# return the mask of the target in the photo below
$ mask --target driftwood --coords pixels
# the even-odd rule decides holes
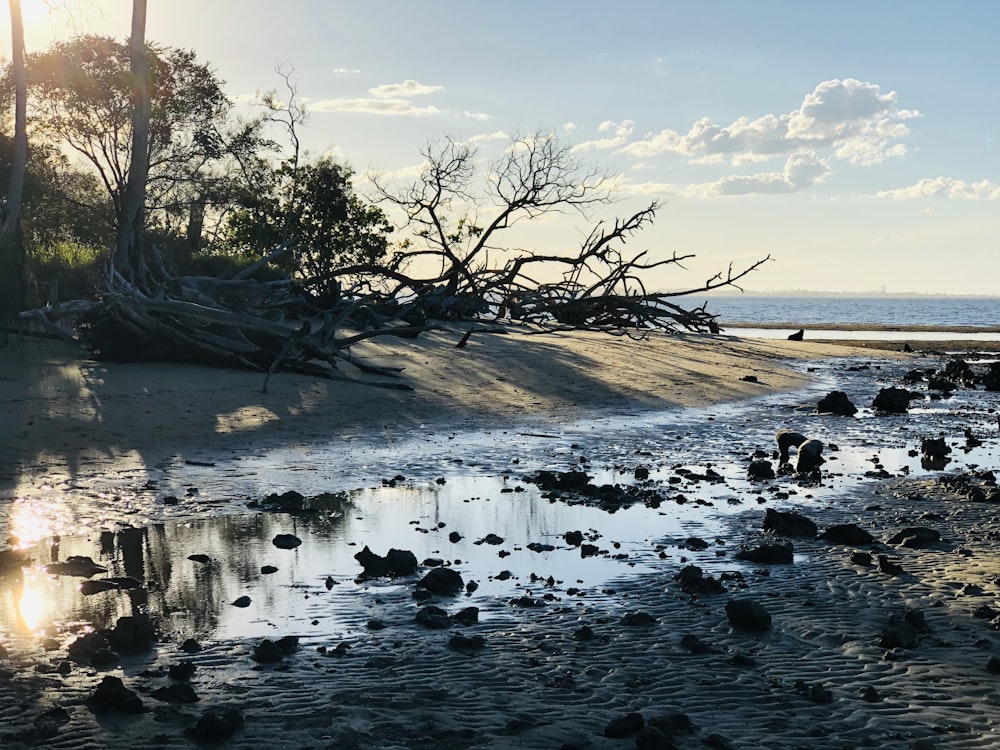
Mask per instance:
[[[741,270],[729,269],[708,279],[703,286],[671,292],[647,292],[643,278],[656,268],[684,265],[690,254],[651,261],[647,250],[629,256],[620,248],[627,238],[653,220],[656,203],[625,220],[595,227],[574,255],[541,255],[528,252],[505,252],[501,263],[491,264],[485,248],[463,258],[453,252],[435,255],[440,272],[422,276],[408,272],[431,253],[427,249],[398,253],[384,264],[351,266],[334,271],[332,279],[342,291],[332,309],[321,309],[290,280],[257,281],[245,273],[231,279],[197,276],[170,276],[154,251],[148,279],[140,286],[111,271],[111,282],[98,302],[69,302],[23,313],[52,334],[85,344],[97,357],[115,360],[170,360],[249,368],[265,373],[264,391],[273,373],[282,370],[329,378],[342,378],[336,373],[342,361],[387,387],[408,387],[392,379],[401,369],[377,366],[353,355],[350,348],[364,340],[387,336],[411,338],[451,320],[472,322],[455,346],[463,350],[472,334],[504,332],[496,323],[521,325],[531,332],[583,329],[638,336],[654,330],[671,331],[720,332],[714,316],[702,307],[684,308],[678,298],[723,287],[738,287],[739,280],[770,259],[764,258]],[[286,243],[249,268],[256,269],[290,249]],[[558,280],[539,283],[538,277]]]

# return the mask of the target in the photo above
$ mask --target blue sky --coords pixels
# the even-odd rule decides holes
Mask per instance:
[[[696,285],[731,261],[738,267],[769,254],[775,259],[746,280],[747,289],[996,294],[1000,268],[1000,165],[996,153],[1000,116],[999,2],[807,2],[718,0],[712,3],[551,1],[488,3],[449,0],[421,3],[386,0],[211,0],[149,0],[147,37],[163,44],[193,49],[216,69],[234,99],[282,86],[274,67],[292,65],[299,92],[312,112],[304,137],[313,154],[331,151],[358,171],[413,172],[423,145],[445,135],[477,142],[485,159],[501,147],[503,135],[553,131],[582,159],[616,175],[621,201],[593,219],[628,214],[655,198],[664,203],[655,223],[629,245],[658,257],[694,253],[688,274],[677,271],[651,280],[659,289]],[[72,25],[81,30],[127,36],[130,11],[128,0],[64,1],[79,8]],[[584,221],[549,220],[517,236],[520,245],[545,249],[574,246],[586,231]],[[54,35],[71,34],[62,22],[40,21],[29,29],[28,48],[43,48]]]

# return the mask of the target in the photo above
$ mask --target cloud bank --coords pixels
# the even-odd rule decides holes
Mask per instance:
[[[667,129],[624,146],[622,152],[640,159],[670,153],[686,157],[692,162],[742,164],[830,149],[835,158],[863,165],[877,164],[889,158],[903,156],[907,148],[898,141],[910,133],[906,121],[919,116],[918,111],[899,108],[895,91],[883,93],[878,85],[853,79],[835,79],[820,83],[811,93],[807,94],[797,109],[780,115],[769,114],[753,119],[742,117],[727,125],[719,125],[706,117],[697,121],[683,134]]]

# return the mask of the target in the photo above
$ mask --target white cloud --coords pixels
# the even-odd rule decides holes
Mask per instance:
[[[408,79],[402,83],[382,85],[369,89],[369,93],[376,97],[383,98],[405,98],[430,94],[443,90],[443,86],[430,86],[422,84],[414,80]]]
[[[577,124],[572,122],[568,122],[563,125],[562,130],[566,133],[571,133],[577,129]]]
[[[878,85],[851,79],[836,79],[821,83],[805,97],[797,109],[782,115],[769,114],[753,119],[742,117],[725,126],[720,126],[707,117],[694,122],[685,134],[667,129],[625,146],[622,151],[640,159],[673,152],[697,162],[726,162],[736,165],[829,148],[835,157],[856,164],[874,164],[906,153],[905,146],[896,142],[910,133],[905,121],[920,116],[918,112],[897,107],[897,92],[882,93]]]
[[[332,99],[318,101],[310,105],[310,110],[324,112],[332,111],[361,113],[383,115],[409,115],[414,116],[431,115],[439,113],[438,109],[432,105],[421,107],[414,106],[411,102],[403,99],[390,99]]]
[[[484,121],[492,119],[492,115],[485,113],[476,113],[465,111],[464,113],[465,117],[476,120],[480,121]]]
[[[598,127],[598,132],[607,133],[614,133],[613,137],[592,140],[583,142],[572,147],[571,151],[576,152],[594,150],[608,150],[624,146],[634,129],[635,123],[627,119],[620,122],[605,120]]]
[[[700,198],[757,194],[786,194],[801,191],[825,180],[831,171],[827,161],[819,158],[813,153],[789,155],[782,172],[762,172],[749,175],[739,175],[727,176],[717,181],[690,186],[683,192],[689,197]]]
[[[470,143],[476,143],[501,140],[505,141],[510,140],[510,135],[501,129],[487,134],[479,134],[472,136],[469,140]]]
[[[333,68],[332,72],[337,75],[356,75],[361,73],[361,70],[356,68],[352,69],[341,67],[337,68]]]
[[[1000,200],[1000,185],[986,180],[972,183],[957,179],[945,177],[923,178],[915,184],[907,187],[877,192],[877,197],[903,200],[934,197],[941,197],[972,200]]]

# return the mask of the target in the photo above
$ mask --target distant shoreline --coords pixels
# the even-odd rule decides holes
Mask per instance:
[[[914,332],[937,333],[995,333],[1000,334],[1000,326],[955,325],[951,326],[939,325],[910,325],[859,323],[805,323],[792,321],[782,322],[719,321],[719,325],[725,328],[737,328],[744,329],[748,328],[772,330],[777,329],[789,329],[796,330],[800,328],[818,330],[857,331]]]
[[[743,292],[723,290],[712,290],[714,291],[697,292],[687,296],[701,296],[709,298],[785,298],[808,299],[875,299],[966,300],[1000,300],[1000,295],[929,293],[907,292],[881,292],[877,291],[855,292],[807,291],[798,290],[778,291],[747,291]]]

